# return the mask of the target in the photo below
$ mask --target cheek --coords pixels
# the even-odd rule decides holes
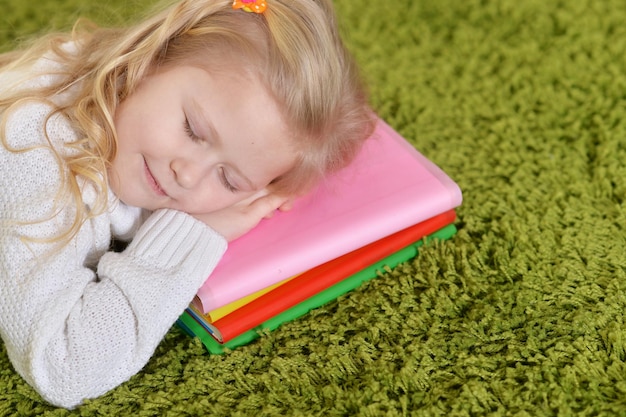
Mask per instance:
[[[133,137],[134,139],[138,136],[130,129],[131,127],[124,121],[119,122],[121,123],[116,123],[117,143],[117,148],[116,159],[122,159],[133,149],[134,145]]]
[[[146,139],[152,137],[162,129],[163,120],[168,120],[161,116],[151,116],[143,110],[136,107],[133,102],[128,105],[121,107],[114,121],[118,142],[118,148],[124,150],[131,150],[141,146],[145,146]]]
[[[127,169],[126,164],[120,163],[118,159],[116,158],[108,171],[108,184],[112,193],[126,204],[135,205],[133,201],[130,201],[130,198],[138,193],[131,192],[130,189],[135,187],[135,183],[131,181],[125,181],[124,178],[128,178],[129,176],[126,171]]]

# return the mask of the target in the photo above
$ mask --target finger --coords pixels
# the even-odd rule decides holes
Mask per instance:
[[[268,218],[272,216],[277,209],[286,202],[287,198],[286,197],[274,194],[269,194],[254,201],[250,206],[251,210],[252,210],[259,214],[259,216]]]
[[[251,205],[251,204],[260,199],[267,196],[269,194],[269,190],[266,189],[268,188],[264,188],[247,197],[240,201],[235,204],[237,206],[243,207]]]

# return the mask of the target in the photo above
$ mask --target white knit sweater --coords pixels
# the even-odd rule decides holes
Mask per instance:
[[[21,239],[23,235],[32,238],[50,238],[64,230],[73,220],[73,208],[65,207],[50,219],[61,178],[58,163],[48,147],[22,152],[9,152],[0,143],[0,334],[15,368],[49,403],[68,408],[78,406],[83,399],[97,397],[127,380],[144,366],[165,334],[188,304],[221,257],[227,245],[223,237],[189,215],[172,210],[160,210],[150,214],[118,202],[112,194],[108,211],[85,224],[69,244],[57,251],[53,245]],[[50,108],[45,104],[28,103],[12,114],[7,129],[7,144],[18,149],[47,143],[42,129]],[[47,122],[51,142],[63,153],[63,143],[75,139],[75,134],[64,117],[56,116]],[[127,249],[120,253],[108,252],[111,238],[133,239]],[[94,201],[94,189],[86,186],[83,192],[84,204],[91,205]],[[50,82],[44,76],[36,82]]]

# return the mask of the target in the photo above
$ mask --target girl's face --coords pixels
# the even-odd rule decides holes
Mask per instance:
[[[247,77],[237,73],[210,74],[201,68],[189,65],[168,67],[146,78],[134,93],[122,102],[115,115],[115,124],[118,136],[117,154],[109,171],[112,191],[126,204],[151,210],[170,208],[193,214],[208,213],[231,205],[263,189],[272,181],[289,170],[294,165],[296,156],[289,139],[288,131],[275,102],[255,77]]]

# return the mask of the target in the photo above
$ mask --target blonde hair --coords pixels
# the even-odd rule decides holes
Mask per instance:
[[[47,53],[63,64],[58,81],[47,87],[10,93],[0,93],[0,109],[4,110],[1,135],[3,144],[7,146],[3,131],[9,109],[28,99],[51,100],[61,92],[72,91],[69,102],[55,106],[55,113],[65,114],[81,138],[71,146],[79,151],[56,155],[68,171],[66,183],[77,207],[75,222],[63,237],[72,237],[85,220],[100,213],[107,205],[107,168],[115,156],[117,140],[113,118],[118,105],[135,90],[145,76],[162,66],[188,61],[216,70],[223,66],[236,65],[259,78],[276,100],[292,134],[299,161],[294,168],[271,184],[277,192],[296,193],[308,189],[324,176],[347,165],[373,129],[374,120],[355,64],[339,36],[335,14],[331,0],[268,0],[268,8],[262,15],[232,9],[232,0],[181,0],[134,26],[109,29],[77,24],[72,33],[51,35],[24,50],[0,55],[0,71],[27,68]],[[82,203],[78,175],[92,182],[100,192],[96,207],[89,212]],[[74,48],[66,48],[69,41],[76,43]]]

